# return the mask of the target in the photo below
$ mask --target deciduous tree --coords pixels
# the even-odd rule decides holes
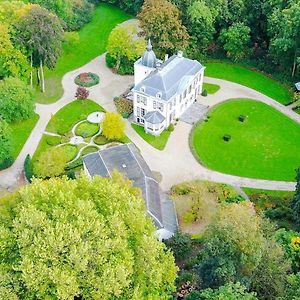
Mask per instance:
[[[11,140],[11,131],[8,125],[5,121],[0,119],[0,164],[5,160],[10,158],[11,156],[12,147]]]
[[[0,81],[0,116],[9,123],[12,122],[24,120],[29,118],[33,115],[34,109],[34,97],[32,89],[25,83],[19,79],[11,77]]]
[[[57,60],[61,53],[63,37],[63,30],[60,22],[58,18],[45,9],[40,7],[34,7],[25,15],[21,18],[19,22],[15,25],[17,33],[16,34],[16,41],[26,48],[31,60],[33,66],[40,69],[41,87],[43,93],[45,90],[44,74],[43,69],[44,65],[51,69],[55,67]]]
[[[102,132],[105,137],[110,140],[119,140],[125,137],[125,123],[121,116],[121,115],[118,114],[113,112],[107,112],[104,119],[102,123]]]
[[[146,214],[143,200],[131,194],[127,188],[97,176],[92,179],[84,177],[74,180],[55,178],[45,181],[37,180],[3,200],[0,212],[0,279],[0,299],[101,299],[105,300],[112,299],[134,300],[147,299],[170,299],[174,288],[174,281],[177,269],[174,264],[174,259],[163,243],[159,242],[154,236],[155,228],[151,220]]]
[[[141,11],[138,16],[142,28],[146,37],[147,38],[151,38],[155,48],[160,56],[164,56],[165,53],[173,54],[177,50],[184,50],[188,46],[188,42],[189,36],[185,27],[182,23],[180,19],[180,13],[177,7],[173,4],[167,0],[145,0]]]
[[[79,86],[76,91],[75,98],[76,96],[76,99],[80,100],[84,100],[88,98],[89,94],[89,92],[85,87],[81,87]]]
[[[62,147],[52,147],[41,154],[38,158],[34,163],[34,167],[33,169],[35,176],[43,178],[55,177],[60,175],[64,172],[64,168],[68,160],[68,159],[65,152]]]
[[[227,56],[231,58],[236,61],[246,56],[247,50],[247,45],[249,44],[250,40],[250,28],[244,24],[239,22],[234,24],[227,29],[223,29],[221,32],[220,36],[220,40],[223,44],[224,49],[226,52]]]

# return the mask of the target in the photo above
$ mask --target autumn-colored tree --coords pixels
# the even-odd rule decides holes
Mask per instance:
[[[89,91],[84,87],[78,86],[80,87],[77,87],[76,93],[75,95],[76,99],[80,100],[84,100],[88,98],[89,94]]]
[[[0,214],[0,299],[99,299],[104,300],[115,299],[130,300],[153,299],[167,300],[171,298],[177,269],[174,263],[174,259],[163,243],[159,242],[154,235],[155,229],[151,219],[147,216],[144,201],[134,195],[124,186],[120,186],[110,180],[95,176],[94,178],[80,177],[74,181],[63,178],[54,178],[44,181],[35,179],[32,184],[26,186],[17,192],[2,199]]]
[[[121,116],[121,115],[118,114],[113,112],[107,112],[104,119],[102,123],[102,132],[105,137],[110,140],[119,140],[125,137],[125,123]]]
[[[64,168],[68,160],[68,159],[64,150],[60,147],[54,147],[49,149],[42,153],[34,163],[34,173],[37,177],[46,178],[53,177],[61,175],[64,171]]]
[[[146,38],[151,38],[155,49],[160,56],[162,56],[166,53],[173,54],[177,50],[184,50],[188,46],[188,42],[189,36],[185,27],[182,23],[180,19],[180,13],[177,7],[173,4],[167,0],[145,0],[141,11],[138,16],[143,32]]]

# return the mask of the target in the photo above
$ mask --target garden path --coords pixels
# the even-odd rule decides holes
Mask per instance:
[[[191,153],[189,146],[189,134],[193,126],[182,122],[179,122],[171,136],[164,151],[157,150],[144,141],[132,128],[127,121],[126,132],[128,136],[139,148],[143,156],[152,170],[162,174],[161,188],[166,191],[173,185],[185,181],[196,179],[201,179],[230,184],[237,186],[276,190],[294,190],[295,186],[295,182],[271,181],[239,177],[220,173],[208,169],[199,164]],[[100,84],[89,89],[90,91],[90,99],[95,101],[109,111],[115,111],[113,98],[128,89],[133,82],[133,76],[120,76],[112,73],[105,65],[105,55],[101,55],[82,67],[74,71],[65,74],[62,81],[64,92],[63,97],[55,103],[47,105],[36,104],[36,112],[39,114],[40,118],[12,167],[0,172],[0,187],[11,189],[15,187],[18,183],[18,179],[22,173],[24,160],[27,154],[33,155],[51,117],[60,109],[64,106],[73,101],[76,89],[74,82],[74,78],[79,74],[83,72],[92,72],[100,75]],[[205,78],[206,82],[217,84],[222,87],[216,94],[205,97],[200,96],[198,101],[203,104],[212,106],[232,98],[252,98],[263,102],[275,108],[291,118],[300,124],[300,116],[281,104],[262,94],[244,86],[223,80],[211,78]]]

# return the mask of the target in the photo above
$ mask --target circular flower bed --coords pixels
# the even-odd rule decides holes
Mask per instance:
[[[74,81],[76,82],[74,83],[80,86],[87,87],[91,87],[98,84],[100,81],[100,79],[98,75],[94,73],[89,72],[87,73],[82,73],[77,76]]]
[[[90,123],[87,121],[85,121],[77,126],[75,130],[75,134],[84,138],[91,137],[98,133],[99,129],[99,124],[96,124]]]

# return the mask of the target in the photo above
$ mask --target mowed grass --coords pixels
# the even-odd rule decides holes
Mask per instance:
[[[39,119],[39,115],[35,114],[30,119],[23,121],[11,124],[10,127],[12,131],[12,156],[16,159],[18,156],[28,138],[36,124]]]
[[[203,83],[203,90],[206,90],[208,94],[215,94],[220,88],[220,86],[215,84],[205,83]]]
[[[80,67],[89,62],[89,61],[105,52],[108,38],[111,31],[116,25],[125,21],[131,17],[130,15],[113,6],[103,3],[95,8],[91,22],[87,24],[79,31],[80,41],[79,45],[71,45],[73,46],[64,45],[62,55],[59,59],[57,64],[54,70],[45,69],[46,90],[44,94],[37,91],[37,102],[42,103],[52,103],[58,100],[62,96],[63,92],[61,81],[64,74]]]
[[[165,147],[170,136],[171,132],[166,130],[161,133],[160,136],[154,136],[145,132],[144,127],[140,126],[136,124],[132,124],[132,128],[147,142],[152,146],[157,149],[159,150],[163,150]]]
[[[46,129],[48,132],[57,133],[63,135],[71,131],[72,127],[78,122],[82,120],[85,120],[90,113],[98,111],[105,111],[102,107],[93,101],[88,99],[83,101],[75,100],[69,104],[60,109],[51,119],[48,124]]]
[[[287,104],[291,102],[292,95],[288,87],[273,79],[267,76],[260,72],[256,71],[237,65],[226,63],[207,63],[206,65],[205,76],[223,79],[244,85],[272,98],[277,101],[283,104]]]
[[[263,103],[245,99],[236,99],[224,103],[215,107],[209,114],[209,121],[200,123],[195,127],[191,135],[191,145],[195,154],[202,163],[209,168],[224,173],[245,177],[274,180],[295,181],[295,169],[300,166],[300,126],[295,122],[282,114],[273,108]],[[247,116],[247,120],[243,123],[238,120],[239,115],[243,115]],[[231,139],[228,143],[222,139],[225,134],[231,135]]]

